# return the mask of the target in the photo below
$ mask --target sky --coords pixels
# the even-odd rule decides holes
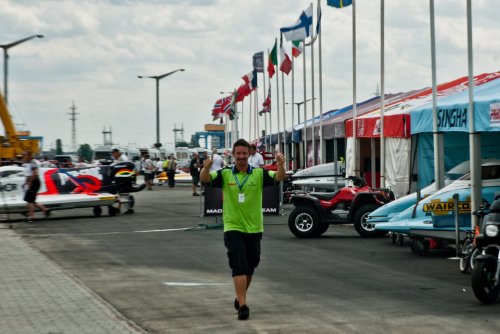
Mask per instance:
[[[61,139],[66,150],[72,150],[72,123],[69,115],[73,101],[76,107],[76,142],[93,146],[103,144],[103,130],[111,130],[113,143],[124,146],[149,147],[156,141],[156,85],[153,79],[138,79],[138,75],[148,76],[159,75],[181,68],[185,69],[161,80],[159,86],[160,118],[160,139],[164,147],[172,146],[174,141],[173,127],[183,128],[186,141],[212,121],[211,110],[221,91],[231,91],[243,83],[241,77],[252,70],[252,57],[255,52],[271,50],[280,27],[292,25],[311,2],[299,0],[135,0],[0,0],[0,46],[36,34],[43,34],[44,38],[34,39],[9,49],[8,76],[8,93],[9,109],[18,130],[30,130],[32,135],[44,137],[44,150],[55,147],[55,139]],[[428,0],[385,0],[385,93],[396,93],[431,86],[430,14]],[[341,9],[326,6],[326,0],[321,0],[322,14],[322,67],[323,111],[341,108],[353,103],[352,40],[352,7]],[[466,0],[435,0],[436,41],[436,73],[438,84],[468,75]],[[356,22],[357,102],[373,97],[380,82],[380,0],[356,0]],[[500,6],[497,0],[474,0],[472,9],[474,74],[500,71]],[[302,58],[297,58],[295,73],[295,102],[304,100]],[[243,104],[240,137],[254,139],[250,132],[248,116],[250,105],[248,98]],[[306,58],[307,98],[311,97],[311,53],[308,47]],[[315,46],[315,96],[319,97],[319,51]],[[272,123],[276,132],[276,78],[271,80],[273,104]],[[285,102],[291,103],[291,75],[285,77]],[[292,104],[285,104],[286,128],[291,126]],[[259,73],[259,107],[263,101],[263,75]],[[4,93],[4,74],[2,70],[0,86]],[[280,117],[282,117],[282,90],[280,86]],[[318,98],[315,102],[315,114],[320,114]],[[290,43],[285,41],[285,48],[290,52]],[[260,129],[264,129],[264,120],[260,118]],[[309,101],[308,118],[312,116]]]

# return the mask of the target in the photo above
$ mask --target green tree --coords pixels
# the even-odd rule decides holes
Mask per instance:
[[[185,141],[178,141],[175,143],[175,147],[190,147],[190,144]]]
[[[63,151],[62,144],[62,140],[60,139],[56,139],[56,155],[60,155],[64,153]]]
[[[83,159],[87,161],[91,161],[92,160],[93,152],[90,145],[88,144],[81,144],[77,151],[78,156],[83,157]]]

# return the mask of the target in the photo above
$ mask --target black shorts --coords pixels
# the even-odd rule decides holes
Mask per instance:
[[[25,194],[24,199],[27,203],[35,203],[38,191],[40,188],[40,180],[37,178],[35,178],[32,182],[31,186],[27,191]]]
[[[198,185],[199,181],[199,175],[191,175],[192,177],[192,184],[196,186]]]
[[[146,181],[147,180],[153,181],[155,176],[154,173],[144,173],[144,177]]]
[[[262,233],[245,233],[237,231],[228,231],[224,233],[224,243],[226,248],[229,261],[229,265],[232,270],[232,276],[249,275],[253,275],[255,269],[258,265],[260,261],[261,247],[260,245],[262,237]]]

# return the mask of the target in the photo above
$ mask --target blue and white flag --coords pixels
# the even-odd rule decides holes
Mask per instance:
[[[327,5],[330,6],[338,8],[341,8],[346,7],[352,5],[352,0],[327,0]]]
[[[310,36],[312,32],[313,14],[313,7],[311,3],[310,6],[306,10],[302,12],[299,18],[295,24],[291,26],[280,28],[281,32],[288,42],[289,41],[304,40],[305,38]]]

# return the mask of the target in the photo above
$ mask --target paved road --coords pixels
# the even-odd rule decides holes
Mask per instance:
[[[232,304],[234,296],[220,229],[184,230],[202,224],[215,225],[215,218],[200,218],[199,198],[191,196],[190,188],[181,186],[174,189],[160,187],[137,194],[136,214],[94,218],[88,210],[56,212],[52,220],[34,225],[14,224],[15,230],[35,248],[41,251],[139,326],[151,333],[443,333],[500,333],[500,303],[489,306],[479,305],[470,288],[470,276],[459,273],[457,261],[447,259],[454,254],[449,251],[433,251],[429,257],[416,256],[408,248],[394,245],[387,239],[360,239],[351,226],[333,226],[320,239],[300,240],[292,236],[286,225],[287,215],[266,217],[262,260],[249,293],[250,321],[238,322]]]

